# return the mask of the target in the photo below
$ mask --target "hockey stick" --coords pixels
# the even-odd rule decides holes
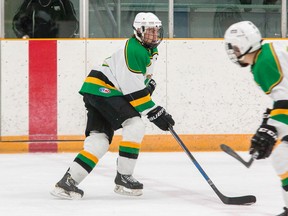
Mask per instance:
[[[250,205],[256,202],[256,197],[252,195],[243,196],[239,197],[228,197],[224,195],[220,192],[212,181],[208,176],[194,157],[191,153],[177,134],[172,127],[171,125],[169,128],[169,130],[172,135],[185,152],[191,160],[196,167],[200,172],[207,182],[211,187],[220,199],[224,204],[235,205]]]
[[[221,144],[220,147],[224,152],[233,157],[244,165],[248,168],[251,166],[254,161],[254,159],[256,156],[256,154],[251,156],[251,158],[247,162],[243,159],[230,147],[224,144]]]

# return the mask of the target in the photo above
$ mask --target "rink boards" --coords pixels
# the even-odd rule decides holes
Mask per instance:
[[[125,43],[125,39],[94,39],[88,40],[75,39],[71,40],[1,40],[1,91],[0,152],[56,152],[77,151],[82,148],[82,143],[86,122],[86,112],[81,96],[78,92],[84,79],[91,69],[97,68],[105,58],[110,56],[113,51]],[[175,129],[192,151],[217,151],[221,143],[229,144],[238,150],[248,150],[249,140],[261,121],[262,113],[272,102],[258,89],[253,80],[248,68],[243,69],[231,63],[226,55],[223,40],[175,39],[173,40],[164,40],[159,47],[159,55],[154,77],[158,84],[152,100],[166,108],[176,121]],[[161,131],[143,117],[146,125],[146,134],[142,146],[142,151],[177,151],[181,150],[175,141],[169,133]],[[110,150],[114,152],[118,150],[117,144],[120,138],[121,131],[117,131]]]

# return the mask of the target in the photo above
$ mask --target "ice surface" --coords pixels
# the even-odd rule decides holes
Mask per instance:
[[[249,169],[245,167],[237,161],[223,152],[191,152],[216,186],[224,195],[229,196],[255,195],[258,201],[250,206],[236,206],[223,204],[184,152],[170,153],[141,153],[136,166],[134,177],[144,184],[143,196],[139,197],[128,197],[119,195],[113,192],[117,153],[108,152],[89,175],[79,186],[85,192],[83,200],[62,200],[52,197],[49,192],[53,186],[63,175],[76,155],[76,153],[60,153],[0,154],[0,216],[7,216],[111,216],[212,216],[271,216],[281,213],[284,203],[281,192],[280,182],[271,164],[270,159],[255,161]],[[244,152],[238,152],[242,157],[248,160],[249,156]]]

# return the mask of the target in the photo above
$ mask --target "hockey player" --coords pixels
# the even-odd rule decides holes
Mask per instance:
[[[284,42],[276,42],[262,44],[262,39],[261,34],[257,27],[250,21],[243,21],[231,25],[226,31],[224,37],[225,45],[227,53],[231,61],[243,67],[251,66],[252,75],[256,83],[262,90],[266,94],[274,101],[272,109],[266,109],[262,123],[251,140],[250,153],[257,159],[264,159],[270,156],[273,150],[272,159],[273,166],[279,176],[282,183],[282,189],[286,206],[283,213],[277,216],[288,216],[288,156],[288,70],[288,66],[287,61],[288,57],[287,46]],[[280,140],[279,145],[273,149],[278,139]]]
[[[118,50],[110,57],[105,60],[102,66],[99,70],[92,70],[85,80],[80,92],[83,96],[84,103],[87,110],[87,124],[85,134],[84,148],[76,157],[62,179],[56,184],[54,189],[51,193],[55,196],[70,199],[77,199],[83,197],[84,192],[76,186],[91,172],[98,162],[107,151],[112,140],[115,130],[122,128],[122,140],[119,145],[119,155],[117,159],[117,173],[114,181],[116,185],[114,191],[120,194],[136,196],[142,195],[143,184],[138,181],[132,176],[139,152],[142,140],[145,132],[144,123],[140,116],[147,116],[149,120],[161,129],[166,131],[170,125],[173,126],[174,122],[171,115],[166,112],[164,108],[155,104],[151,98],[151,96],[156,86],[156,82],[150,78],[152,74],[154,65],[157,59],[158,53],[157,47],[163,39],[163,33],[161,21],[152,13],[145,13],[141,12],[136,15],[133,25],[134,34],[131,38],[127,40],[125,46]]]
[[[78,33],[78,29],[79,23],[77,19],[75,9],[74,11],[74,6],[70,0],[24,0],[17,12],[13,18],[13,29],[17,37],[25,39],[30,38],[67,38],[74,37]]]

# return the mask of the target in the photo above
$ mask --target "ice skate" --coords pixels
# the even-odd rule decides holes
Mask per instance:
[[[55,185],[54,189],[50,192],[53,196],[65,199],[80,199],[83,197],[84,193],[83,191],[76,186],[76,184],[75,180],[72,179],[71,175],[67,172],[59,182]]]
[[[119,194],[124,195],[134,196],[138,196],[142,195],[143,184],[139,182],[131,175],[123,175],[118,172],[117,173],[114,183],[115,182],[116,185],[114,191]]]
[[[284,212],[276,216],[288,216],[288,208],[284,207]]]

